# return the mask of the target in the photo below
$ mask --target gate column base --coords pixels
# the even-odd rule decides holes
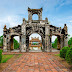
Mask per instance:
[[[3,49],[3,52],[7,52],[8,51]]]
[[[26,50],[21,50],[21,52],[26,52]]]

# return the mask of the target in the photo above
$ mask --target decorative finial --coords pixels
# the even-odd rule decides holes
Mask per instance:
[[[6,25],[4,25],[4,30],[6,30]]]
[[[25,18],[23,18],[23,23],[25,23]]]

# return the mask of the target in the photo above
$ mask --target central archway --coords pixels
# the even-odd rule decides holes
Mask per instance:
[[[44,45],[45,45],[43,34],[42,36],[41,33],[37,32],[32,32],[30,33],[29,31],[29,35],[26,36],[26,45],[27,49],[26,47],[28,53],[30,49],[30,47],[29,46],[31,38],[32,37],[33,39],[33,37],[37,39],[39,42],[35,41],[34,43],[38,43],[40,46],[40,47],[37,45],[34,47],[38,46],[40,48],[37,50],[41,51],[44,51],[44,47],[45,49]],[[40,49],[41,50],[39,50],[39,49]]]
[[[42,42],[42,38],[38,33],[34,33],[30,35],[29,38],[29,52],[42,52],[43,47]]]

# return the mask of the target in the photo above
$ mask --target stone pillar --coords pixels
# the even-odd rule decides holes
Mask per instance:
[[[29,10],[28,13],[28,20],[30,24],[32,21],[32,14]]]
[[[38,14],[38,20],[42,20],[42,12],[41,12],[39,13]]]
[[[59,51],[61,46],[60,43],[60,36],[57,36],[57,48]]]
[[[46,34],[45,39],[45,48],[47,52],[51,52],[52,51],[51,40],[51,36],[47,36]]]
[[[26,51],[29,52],[29,36],[26,36],[26,48],[27,46]]]
[[[20,48],[21,52],[26,52],[26,37],[27,36],[23,35],[21,37],[21,50]]]
[[[7,52],[7,39],[4,35],[3,40],[3,52]]]
[[[42,38],[42,48],[44,52],[45,50],[45,40],[46,39]]]
[[[64,39],[64,47],[68,46],[68,38],[65,34]]]
[[[21,36],[19,36],[19,40],[20,46],[19,47],[21,52],[21,45],[22,47],[21,42]]]
[[[24,17],[23,19],[23,23],[21,27],[21,35],[22,33],[21,38],[21,49],[20,47],[21,52],[26,52],[26,21]]]
[[[13,37],[11,37],[11,50],[15,49],[14,48]]]
[[[51,38],[50,29],[48,24],[46,24],[45,29],[45,51],[50,52],[52,51],[51,42]]]
[[[61,35],[60,38],[60,48],[61,50],[64,46],[64,35]]]
[[[10,51],[11,47],[11,36],[9,35],[6,37],[8,38],[7,41],[7,50]]]
[[[3,51],[6,52],[7,50],[7,34],[6,36],[7,31],[6,24],[3,29],[4,29],[3,32]]]

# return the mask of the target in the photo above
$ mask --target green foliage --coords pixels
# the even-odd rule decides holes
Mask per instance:
[[[42,51],[42,46],[41,49]]]
[[[1,36],[0,39],[0,46],[3,46],[3,36]]]
[[[72,44],[72,36],[68,42],[68,45],[71,46]]]
[[[60,54],[55,54],[55,56],[60,56]]]
[[[2,50],[0,50],[0,62],[1,64],[2,56]]]
[[[19,48],[19,44],[17,40],[13,39],[14,43],[14,49],[15,49]]]
[[[33,43],[33,45],[38,45],[38,43]]]
[[[57,37],[54,42],[53,44],[52,42],[52,47],[57,49]]]
[[[60,49],[60,57],[65,58],[66,54],[69,49],[69,47],[63,47],[61,51]]]
[[[68,51],[67,51],[65,59],[66,59],[66,61],[70,64],[72,64],[72,45]]]
[[[15,55],[2,55],[2,59],[1,63],[6,63],[7,61],[8,60],[14,56]]]

